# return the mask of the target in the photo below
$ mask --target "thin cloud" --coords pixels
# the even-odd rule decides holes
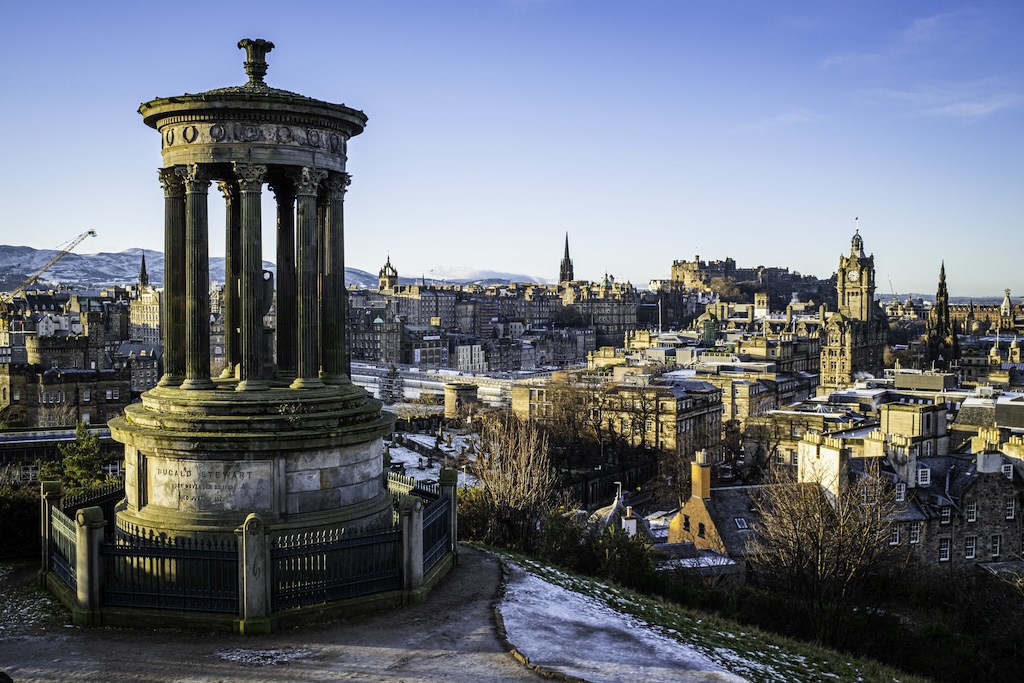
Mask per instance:
[[[874,50],[846,52],[829,56],[822,61],[821,67],[826,70],[838,67],[897,62],[925,53],[937,46],[969,43],[976,29],[970,20],[978,14],[970,9],[940,14],[915,20],[906,29],[895,34],[891,40]]]
[[[1001,111],[1018,108],[1024,101],[1024,94],[1016,90],[1004,88],[991,81],[964,83],[932,83],[912,89],[879,89],[868,93],[869,98],[881,102],[894,102],[906,106],[912,114],[970,120],[985,118]]]
[[[738,126],[735,130],[739,132],[762,131],[783,127],[806,124],[816,120],[817,116],[809,110],[803,109],[791,109],[771,118],[760,121]]]

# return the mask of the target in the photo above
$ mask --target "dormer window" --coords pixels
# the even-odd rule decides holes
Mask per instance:
[[[918,463],[916,471],[916,482],[918,486],[930,486],[931,474],[930,469],[925,465]]]
[[[1003,464],[1001,467],[1001,471],[1004,476],[1008,479],[1012,481],[1013,477],[1013,464]]]
[[[747,524],[745,518],[739,517],[734,519],[737,529],[742,530],[746,530],[749,528]]]

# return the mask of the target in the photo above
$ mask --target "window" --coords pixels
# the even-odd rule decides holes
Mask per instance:
[[[967,502],[966,509],[966,518],[968,522],[977,522],[977,501],[972,501]]]
[[[706,537],[705,536],[705,524],[703,523],[699,523],[698,528],[698,536],[702,538]]]
[[[1013,520],[1015,517],[1016,498],[1007,498],[1005,506],[1005,518],[1008,520]]]
[[[107,389],[105,394],[107,400],[111,400],[113,397],[113,393],[111,389]]]
[[[690,530],[690,519],[688,515],[684,515],[683,520],[683,528],[686,532]]]
[[[951,508],[948,506],[943,506],[940,511],[940,518],[941,524],[949,524],[951,520]]]
[[[1001,471],[1006,478],[1012,480],[1013,478],[1013,464],[1003,464],[1001,467]]]
[[[896,484],[895,493],[895,498],[896,502],[904,502],[906,498],[906,494],[907,486],[905,482],[900,482]]]
[[[113,399],[118,400],[119,398],[119,389],[115,388],[114,390],[113,388]]]
[[[974,559],[976,556],[976,551],[977,537],[972,536],[965,538],[965,559]]]
[[[20,401],[20,391],[18,390],[12,390],[12,397],[14,402],[16,402]]]
[[[1001,553],[1001,535],[997,534],[991,536],[992,557],[999,557]]]
[[[741,517],[734,519],[736,525],[738,530],[746,530],[749,528],[747,524],[745,519]]]
[[[889,545],[899,545],[900,541],[900,530],[899,526],[894,525],[890,532]]]
[[[920,542],[921,534],[921,522],[914,522],[910,524],[909,543],[913,544],[917,544]]]
[[[939,542],[939,561],[949,561],[950,557],[951,538],[942,538]]]
[[[798,466],[798,451],[790,449],[789,453],[790,455],[790,462],[791,466],[796,467]]]
[[[930,486],[930,469],[926,466],[919,463],[916,472],[917,484],[920,486]]]

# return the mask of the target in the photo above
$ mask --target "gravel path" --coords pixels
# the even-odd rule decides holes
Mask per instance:
[[[0,669],[17,683],[74,681],[166,683],[232,683],[349,681],[414,683],[467,681],[490,683],[544,680],[512,659],[497,635],[493,609],[500,588],[502,572],[498,559],[480,551],[462,547],[462,564],[434,589],[425,604],[263,636],[237,636],[169,630],[82,629],[67,625],[68,615],[35,587],[35,566],[24,564],[0,568]]]

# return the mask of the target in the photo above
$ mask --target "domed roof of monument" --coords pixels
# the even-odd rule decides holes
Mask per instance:
[[[235,110],[258,109],[291,110],[298,114],[310,115],[343,120],[351,135],[360,134],[368,119],[363,112],[342,104],[331,103],[286,90],[269,86],[263,81],[268,67],[265,55],[275,48],[272,42],[262,39],[247,39],[239,41],[238,48],[246,50],[247,58],[243,65],[249,79],[245,84],[218,88],[198,93],[186,93],[178,96],[159,98],[140,104],[139,111],[147,125],[157,128],[161,120],[169,116],[180,115],[183,111],[193,112],[205,110]]]

